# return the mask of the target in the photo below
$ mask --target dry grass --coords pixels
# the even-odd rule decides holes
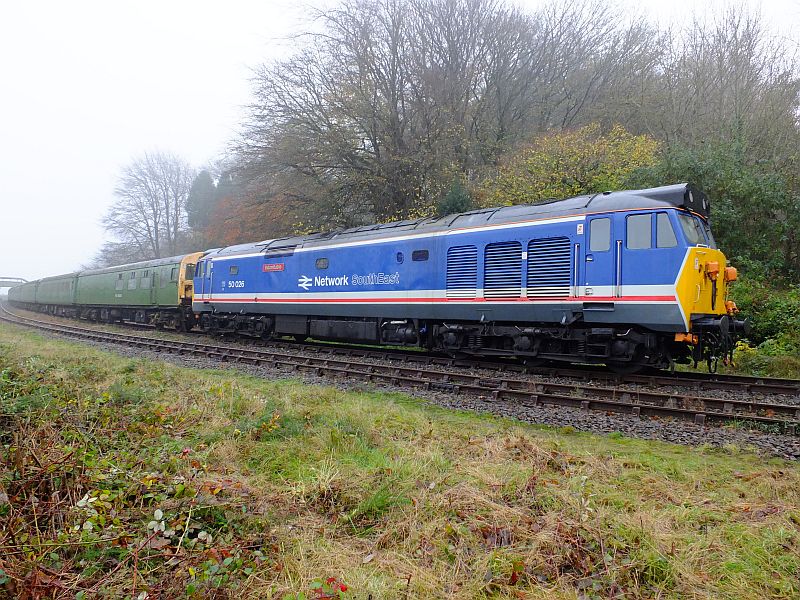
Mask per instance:
[[[6,595],[19,597],[130,596],[146,590],[153,597],[214,597],[315,598],[328,577],[347,585],[346,597],[371,598],[788,598],[800,596],[800,468],[735,449],[692,449],[613,436],[601,437],[528,426],[508,420],[442,410],[398,394],[345,392],[288,381],[265,381],[227,371],[197,371],[141,360],[133,361],[4,326],[0,330],[0,406],[2,410],[2,484],[9,499],[0,510],[0,567]],[[78,506],[85,494],[99,498],[106,489],[109,508]],[[147,528],[158,509],[173,535]]]

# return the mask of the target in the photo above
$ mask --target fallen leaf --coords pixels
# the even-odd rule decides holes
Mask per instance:
[[[160,550],[170,545],[171,541],[167,539],[160,536],[156,536],[149,540],[147,544],[148,548],[156,550]]]

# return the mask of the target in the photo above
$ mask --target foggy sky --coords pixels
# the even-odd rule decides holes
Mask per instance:
[[[42,1],[4,2],[0,24],[0,276],[18,276],[31,279],[73,271],[90,261],[106,238],[99,221],[112,200],[115,183],[122,166],[148,150],[172,151],[199,168],[223,154],[235,132],[249,98],[250,68],[291,51],[290,33],[297,32],[310,6],[331,5],[334,1],[294,2],[279,0],[273,2],[188,0]],[[800,0],[744,0],[740,4],[761,9],[766,21],[796,49],[800,35]],[[690,0],[620,0],[629,11],[645,11],[660,22],[680,25],[695,8],[703,9],[709,2]],[[518,4],[535,7],[544,0],[527,0]],[[726,5],[722,2],[712,2],[713,11]]]

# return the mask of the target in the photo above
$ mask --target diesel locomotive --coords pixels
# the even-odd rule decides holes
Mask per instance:
[[[602,193],[542,204],[486,209],[448,216],[361,227],[342,231],[271,240],[210,251],[198,261],[195,275],[193,308],[203,329],[216,332],[243,332],[260,337],[278,335],[396,345],[407,344],[456,354],[515,356],[532,363],[547,360],[605,363],[619,370],[634,370],[644,366],[669,367],[673,362],[706,361],[710,364],[731,354],[736,337],[748,324],[735,318],[736,306],[727,298],[728,286],[738,276],[716,245],[708,221],[710,210],[708,198],[694,187],[684,184],[641,190]]]
[[[747,331],[748,322],[738,319],[727,290],[738,274],[717,248],[709,225],[710,205],[704,193],[688,184],[597,194],[540,204],[483,209],[444,217],[412,220],[271,240],[211,250],[179,258],[184,284],[177,282],[176,313],[157,307],[134,306],[114,288],[85,305],[81,294],[60,296],[57,302],[35,296],[34,302],[55,313],[164,322],[172,313],[183,328],[194,324],[211,333],[258,337],[289,336],[384,345],[410,345],[457,355],[512,356],[533,364],[543,361],[603,363],[623,372],[647,367],[668,368],[675,362],[704,361],[713,367],[718,359],[731,356],[737,336]],[[109,288],[133,269],[130,265],[103,271]],[[12,289],[11,302],[30,304],[30,292],[23,286]],[[71,275],[79,288],[84,273]],[[143,262],[135,271],[149,268]]]

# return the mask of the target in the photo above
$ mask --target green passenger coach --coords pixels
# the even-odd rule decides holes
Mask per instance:
[[[202,252],[87,271],[47,278],[10,289],[9,298],[11,303],[26,308],[59,316],[70,316],[108,323],[126,321],[185,329],[193,327],[195,323],[191,307],[193,292],[194,267]]]

